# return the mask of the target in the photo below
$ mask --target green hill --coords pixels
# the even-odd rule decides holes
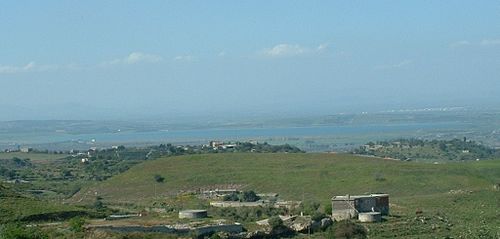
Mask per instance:
[[[94,186],[89,189],[105,199],[113,201],[142,202],[155,195],[155,186],[157,193],[166,195],[183,190],[194,190],[215,185],[233,184],[244,185],[244,189],[250,189],[262,192],[275,192],[290,199],[314,198],[321,201],[328,201],[332,195],[356,194],[367,192],[386,192],[398,197],[448,192],[449,190],[462,189],[474,190],[488,188],[500,179],[500,161],[485,161],[465,163],[437,164],[426,164],[388,160],[342,154],[228,154],[193,155],[174,157],[169,157],[143,163],[136,166],[125,172]],[[165,178],[165,183],[155,183],[154,176],[158,174]]]
[[[475,228],[470,235],[479,235],[477,230],[485,230],[489,232],[500,229],[496,223],[500,218],[500,192],[493,189],[493,185],[500,182],[500,160],[438,164],[407,162],[342,154],[272,154],[228,153],[224,154],[190,155],[162,158],[142,163],[121,174],[87,188],[74,196],[73,201],[93,201],[97,193],[107,203],[131,203],[137,205],[151,205],[156,192],[158,196],[168,196],[179,192],[228,185],[243,185],[242,189],[278,193],[284,199],[293,200],[312,199],[320,202],[324,205],[329,204],[332,195],[359,194],[370,192],[382,192],[390,194],[392,218],[386,223],[369,225],[370,235],[423,238],[432,235],[463,235],[470,228]],[[163,183],[156,183],[155,174],[165,178]],[[416,215],[415,211],[423,211],[425,220]]]
[[[68,205],[62,205],[58,203],[44,200],[40,200],[23,194],[9,186],[0,184],[0,223],[15,221],[31,222],[34,221],[49,221],[65,219],[80,215],[88,215],[85,211],[76,207]]]

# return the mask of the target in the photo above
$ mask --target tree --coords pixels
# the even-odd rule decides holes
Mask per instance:
[[[84,228],[83,227],[83,226],[86,222],[84,218],[80,217],[74,217],[70,219],[69,222],[70,229],[75,232],[82,232]]]
[[[225,195],[224,194],[223,201],[239,201],[239,197],[238,194],[233,192],[233,193]]]
[[[93,204],[93,206],[96,210],[100,210],[105,209],[105,207],[101,199],[102,198],[97,197]]]
[[[154,180],[159,183],[163,183],[165,179],[165,178],[158,174],[154,175]]]
[[[259,200],[260,198],[261,197],[257,196],[255,192],[250,190],[251,191],[244,191],[242,195],[242,201],[247,202],[254,202]]]

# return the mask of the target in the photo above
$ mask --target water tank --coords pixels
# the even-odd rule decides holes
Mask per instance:
[[[361,222],[380,222],[381,220],[381,213],[379,212],[367,212],[365,213],[359,213],[358,216],[358,220]]]
[[[206,218],[207,216],[207,211],[205,210],[182,210],[184,211],[179,211],[179,218],[187,218],[191,219],[196,218]]]

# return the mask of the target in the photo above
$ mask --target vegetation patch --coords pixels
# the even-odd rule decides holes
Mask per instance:
[[[352,152],[356,154],[371,155],[379,157],[396,159],[410,161],[428,161],[432,162],[437,161],[453,161],[476,160],[494,159],[500,157],[500,151],[474,141],[467,140],[465,137],[463,140],[458,139],[448,140],[431,140],[409,139],[400,139],[396,140],[371,142],[358,148]]]

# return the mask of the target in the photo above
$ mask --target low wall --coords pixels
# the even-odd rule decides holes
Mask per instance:
[[[209,233],[218,232],[239,233],[243,231],[243,226],[240,224],[225,224],[221,225],[211,225],[203,226],[195,228],[175,228],[167,225],[149,226],[142,226],[138,225],[132,226],[98,226],[88,227],[99,230],[104,230],[129,233],[133,232],[156,233],[182,234],[187,234],[191,232],[194,232],[200,235],[211,234]]]

